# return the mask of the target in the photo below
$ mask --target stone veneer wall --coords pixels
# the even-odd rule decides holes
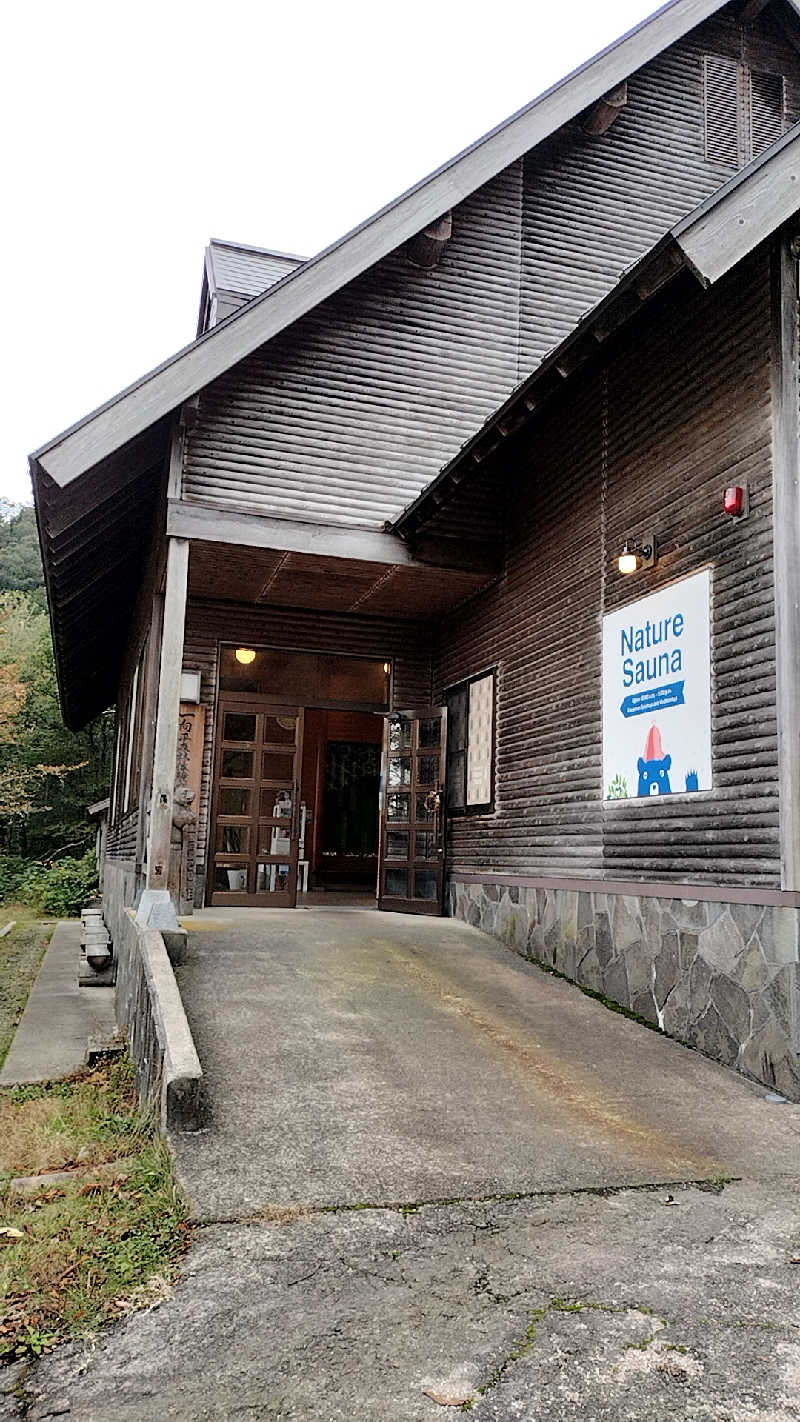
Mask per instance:
[[[734,903],[567,890],[451,881],[448,886],[448,913],[498,938],[522,955],[552,967],[570,979],[637,1013],[669,1034],[795,1100],[800,1100],[800,968],[798,960],[800,909]]]

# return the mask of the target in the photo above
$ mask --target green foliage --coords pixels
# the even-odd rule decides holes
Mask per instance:
[[[164,1300],[188,1239],[185,1206],[175,1186],[169,1150],[137,1107],[132,1066],[125,1058],[79,1074],[64,1082],[0,1090],[0,1207],[4,1222],[12,1231],[0,1253],[0,1364],[44,1353],[62,1339],[93,1336],[101,1325]],[[66,1169],[70,1175],[56,1185],[46,1180],[39,1192],[14,1191],[13,1176]]]
[[[25,873],[16,883],[15,895],[19,902],[34,908],[40,914],[56,917],[77,916],[97,891],[98,879],[95,851],[89,851],[79,858],[65,857],[48,864],[28,862]]]
[[[92,843],[93,829],[86,816],[86,806],[107,794],[113,737],[113,712],[105,713],[79,733],[68,732],[61,721],[48,616],[33,592],[0,590],[0,853],[45,858],[69,847],[82,851]]]
[[[21,885],[31,867],[30,862],[21,856],[0,856],[0,903],[11,902],[21,902],[18,896]]]
[[[0,588],[32,592],[43,587],[43,575],[38,538],[35,511],[31,505],[23,508],[15,517],[7,521],[0,520]]]

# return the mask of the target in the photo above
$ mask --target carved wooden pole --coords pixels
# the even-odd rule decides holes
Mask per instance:
[[[147,865],[147,889],[167,890],[175,779],[184,632],[187,591],[189,543],[186,539],[170,537],[168,543],[156,724],[151,808]]]

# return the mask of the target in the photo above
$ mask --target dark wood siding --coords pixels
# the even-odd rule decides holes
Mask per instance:
[[[517,367],[518,276],[521,211],[521,164],[516,164],[461,205],[455,214],[453,236],[438,267],[428,271],[413,267],[399,249],[208,388],[201,397],[199,425],[188,443],[184,495],[295,518],[377,527],[414,497],[516,382]]]
[[[399,513],[435,475],[498,404],[613,286],[621,274],[671,226],[732,176],[730,166],[706,159],[703,114],[703,55],[709,53],[742,55],[742,31],[726,20],[708,22],[629,78],[627,105],[606,135],[588,136],[577,121],[460,204],[454,212],[452,237],[438,266],[429,272],[411,267],[400,249],[213,384],[201,396],[198,424],[187,443],[183,497],[223,506],[313,521],[376,527]],[[800,58],[788,40],[764,17],[746,32],[745,57],[755,68],[787,74],[788,112],[800,108]]]
[[[788,40],[766,18],[760,26],[744,33],[729,19],[716,18],[701,26],[628,79],[628,102],[608,133],[599,138],[584,135],[577,123],[566,126],[552,141],[529,155],[525,163],[521,305],[521,375],[527,374],[572,330],[582,315],[606,295],[619,278],[664,232],[731,177],[733,170],[727,163],[709,161],[706,156],[703,96],[703,57],[709,53],[743,59],[756,69],[777,71],[787,77],[787,118],[800,109],[800,57]]]
[[[687,283],[646,311],[609,352],[606,364],[586,373],[505,465],[509,543],[505,578],[444,623],[434,683],[438,691],[499,662],[496,813],[451,822],[450,865],[468,870],[778,885],[780,876],[771,501],[770,301],[768,257],[762,252],[706,294]],[[712,734],[714,790],[710,796],[603,805],[601,798],[601,615],[708,565],[712,570]],[[628,532],[640,535],[653,529],[665,545],[656,569],[625,580],[613,562]],[[748,481],[751,516],[739,524],[725,518],[720,507],[725,485]]]
[[[392,694],[395,707],[429,705],[431,698],[431,630],[424,625],[381,618],[323,614],[314,611],[194,600],[188,602],[183,664],[186,669],[202,671],[201,699],[207,710],[201,800],[198,810],[197,863],[205,861],[212,779],[219,643],[235,641],[262,645],[392,660]]]

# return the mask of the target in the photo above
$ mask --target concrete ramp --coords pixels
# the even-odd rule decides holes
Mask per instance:
[[[206,1132],[174,1138],[179,1168],[197,1217],[230,1220],[277,1208],[403,1203],[711,1179],[761,1171],[796,1171],[800,1111],[767,1106],[764,1090],[676,1043],[612,1011],[460,922],[335,909],[302,911],[207,911],[193,920],[187,962],[178,969],[180,988],[207,1082],[213,1120]]]

